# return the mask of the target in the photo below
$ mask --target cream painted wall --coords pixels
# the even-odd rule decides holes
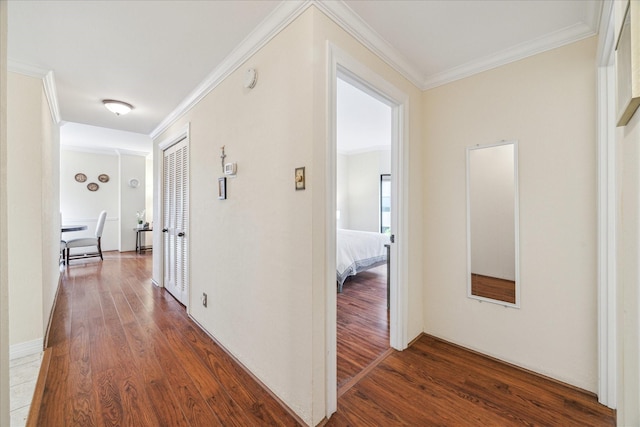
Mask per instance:
[[[62,147],[60,163],[60,208],[64,224],[84,224],[89,228],[85,231],[64,233],[63,238],[68,239],[94,236],[99,213],[103,210],[107,210],[107,217],[101,243],[103,250],[134,251],[136,234],[133,229],[137,226],[136,212],[144,210],[146,202],[146,158],[140,155],[93,153]],[[79,171],[87,175],[87,183],[78,183],[74,178]],[[96,182],[100,186],[98,191],[92,192],[87,189],[88,182]],[[132,188],[127,184],[131,178],[137,178],[141,185],[137,188]],[[97,177],[103,173],[109,175],[109,182],[101,183]]]
[[[408,94],[416,107],[410,110],[411,168],[409,227],[414,229],[410,242],[409,301],[409,337],[414,337],[422,331],[421,269],[419,262],[421,202],[420,155],[420,92],[314,8],[311,7],[210,93],[196,106],[156,140],[154,156],[162,158],[157,144],[179,133],[186,123],[190,123],[190,279],[191,293],[189,310],[192,316],[231,352],[308,424],[317,424],[325,415],[326,402],[325,379],[325,294],[327,279],[324,273],[326,150],[326,93],[326,41],[330,39]],[[219,156],[222,144],[226,146],[227,161],[238,162],[238,176],[228,180],[228,199],[220,202],[216,197],[216,178],[221,175]],[[248,67],[258,68],[259,81],[253,90],[243,89],[244,70]],[[294,191],[294,168],[306,165],[307,190]],[[161,283],[161,253],[154,251],[154,282]],[[199,303],[202,292],[208,293],[209,307],[205,308]],[[159,160],[156,160],[155,187],[160,189]],[[154,220],[158,225],[160,212],[156,208]]]
[[[8,228],[7,207],[7,136],[6,128],[8,120],[7,119],[7,2],[0,2],[0,425],[8,425],[10,421],[9,413],[10,409],[9,396],[10,392],[9,385],[9,366],[8,287],[8,277],[7,273],[8,267],[8,242],[6,237]]]
[[[43,130],[41,116],[41,99],[43,90],[41,79],[26,76],[14,73],[8,73],[8,118],[7,135],[8,145],[7,156],[13,160],[8,165],[8,219],[11,226],[8,231],[9,251],[9,306],[10,344],[15,345],[43,338],[43,271],[41,267],[43,262],[42,250],[44,243],[42,220],[43,206],[42,202],[43,164],[42,142]]]
[[[119,216],[120,220],[119,227],[119,251],[135,251],[136,245],[136,233],[133,229],[137,227],[137,212],[145,210],[146,198],[146,161],[145,157],[134,155],[126,155],[122,154],[118,156],[119,166],[119,178],[118,182],[119,188]],[[131,178],[135,178],[139,180],[140,184],[136,189],[131,187],[127,184]]]
[[[190,122],[190,292],[190,314],[305,421],[311,424],[312,356],[312,214],[311,197],[316,190],[314,177],[322,172],[314,167],[312,152],[314,115],[312,107],[313,57],[311,50],[312,14],[304,13],[216,88],[170,129],[156,140],[161,141],[177,132],[185,123]],[[238,176],[227,180],[227,200],[217,200],[217,178],[221,176],[220,149],[224,144],[228,162],[238,162]],[[306,165],[307,189],[299,192],[294,190],[294,168]],[[250,66],[258,69],[259,81],[253,90],[243,88],[244,70]],[[208,308],[203,307],[199,301],[203,291],[208,294]],[[153,156],[162,157],[156,146]],[[156,172],[156,186],[160,188],[159,176]],[[160,223],[157,209],[154,223]],[[159,252],[153,251],[157,263]]]
[[[595,102],[595,37],[544,53],[425,92],[423,123],[425,146],[422,164],[424,171],[424,330],[428,333],[594,392],[597,388],[596,229]],[[513,309],[469,299],[466,294],[465,178],[465,147],[504,140],[519,139],[520,247],[521,309]]]
[[[52,308],[59,278],[58,259],[59,245],[59,206],[56,195],[58,190],[59,127],[53,122],[41,79],[13,73],[8,73],[8,93],[7,156],[12,159],[7,168],[8,202],[8,221],[10,225],[7,236],[10,249],[8,274],[9,282],[9,295],[10,343],[22,352],[25,345],[33,351],[39,352]]]
[[[336,215],[336,224],[337,228],[348,229],[350,224],[349,199],[349,168],[348,170],[349,156],[338,153],[336,157],[336,210],[341,213]]]
[[[346,155],[337,155],[337,208],[342,212],[338,227],[342,228],[375,232],[379,231],[379,202],[380,174],[390,174],[390,150],[384,151],[377,150],[369,152]]]
[[[41,116],[43,133],[41,142],[42,154],[42,181],[41,186],[42,210],[41,215],[43,238],[42,257],[43,261],[42,268],[43,273],[42,292],[42,325],[45,336],[51,315],[60,278],[59,261],[60,249],[60,215],[54,214],[60,211],[60,201],[59,197],[60,187],[60,128],[52,116],[49,103],[44,93],[41,98]]]
[[[153,211],[154,213],[153,198],[154,191],[153,184],[153,157],[151,154],[145,157],[145,217],[146,217],[145,221],[150,223],[151,228],[153,225]],[[143,233],[144,238],[143,245],[146,246],[152,246],[153,237],[151,233]]]
[[[94,236],[98,217],[102,210],[107,210],[107,217],[101,243],[103,251],[119,250],[120,229],[119,225],[120,217],[120,203],[119,196],[120,188],[119,157],[115,155],[92,153],[62,149],[60,156],[60,210],[62,214],[62,222],[69,225],[80,224],[87,225],[87,230],[83,231],[63,233],[63,239],[69,239]],[[87,181],[83,183],[77,182],[74,177],[78,173],[84,173],[87,177]],[[99,184],[99,189],[94,192],[88,190],[86,185],[91,182]],[[106,183],[102,183],[97,179],[100,174],[109,174],[110,180]],[[135,223],[135,213],[136,209],[132,209],[132,222]],[[135,235],[132,229],[130,234]],[[73,252],[81,252],[81,249]]]
[[[640,112],[637,110],[630,122],[624,128],[618,128],[616,154],[618,164],[617,169],[618,197],[617,206],[618,213],[617,224],[617,330],[618,355],[617,396],[618,394],[617,421],[618,426],[635,426],[640,425],[640,356],[640,265],[639,261],[640,257]]]

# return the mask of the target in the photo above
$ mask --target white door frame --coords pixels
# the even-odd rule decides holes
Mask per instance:
[[[158,202],[155,207],[158,213],[156,217],[159,221],[156,222],[160,225],[154,233],[159,233],[159,237],[154,244],[158,247],[159,259],[160,270],[159,279],[159,286],[165,287],[164,278],[164,263],[165,259],[164,252],[164,237],[162,233],[164,214],[164,193],[163,189],[164,183],[164,151],[176,144],[185,140],[188,148],[189,157],[188,158],[188,168],[189,174],[187,178],[190,182],[191,167],[190,166],[190,123],[187,123],[174,134],[160,142],[158,145],[159,152],[157,164],[159,165],[159,180],[157,181],[159,186],[158,196]],[[191,298],[190,273],[191,275],[190,260],[190,255],[187,259],[187,280],[189,284],[187,288],[186,309],[187,314],[190,314]],[[187,239],[188,244],[187,253],[191,254],[191,240]],[[190,230],[190,217],[189,215],[187,229]],[[190,198],[186,201],[190,204]],[[190,205],[187,209],[190,211]],[[154,254],[156,252],[154,247]]]
[[[617,405],[617,355],[616,262],[616,216],[616,139],[615,98],[616,82],[614,60],[614,45],[616,36],[614,32],[614,1],[604,1],[602,10],[597,58],[597,104],[598,114],[597,119],[598,129],[597,133],[598,191],[598,251],[597,255],[598,277],[598,401],[602,404],[615,409]]]
[[[325,242],[326,264],[326,380],[326,416],[328,417],[337,410],[337,345],[336,337],[337,317],[336,272],[336,171],[337,151],[336,130],[337,77],[341,78],[376,98],[392,108],[392,138],[391,161],[392,183],[392,228],[396,243],[391,245],[391,259],[399,261],[391,264],[390,315],[390,345],[397,350],[404,350],[408,345],[407,331],[408,301],[408,234],[406,230],[408,222],[408,137],[409,97],[380,76],[336,46],[327,42],[328,66],[327,98],[328,102],[326,184],[326,238]]]

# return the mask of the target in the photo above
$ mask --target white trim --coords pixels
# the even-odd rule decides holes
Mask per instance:
[[[159,150],[163,151],[167,149],[181,141],[186,138],[188,141],[190,137],[190,123],[187,123],[181,127],[176,133],[166,138],[158,143]]]
[[[397,263],[391,263],[390,318],[390,345],[398,350],[404,350],[408,344],[406,327],[408,306],[407,296],[408,286],[406,279],[408,275],[408,264],[406,254],[408,254],[408,234],[405,227],[408,222],[408,210],[406,192],[408,185],[408,120],[408,96],[374,72],[334,45],[329,42],[330,52],[337,67],[336,74],[342,79],[392,107],[392,134],[391,167],[392,175],[397,175],[392,181],[392,212],[401,213],[402,217],[398,215],[392,215],[392,227],[397,243],[391,245],[391,258],[401,261]],[[335,188],[331,187],[327,193],[331,200],[335,199]],[[326,255],[331,259],[335,259],[335,253]],[[331,111],[332,116],[336,111]],[[330,249],[335,250],[335,246]],[[332,104],[331,109],[335,108]]]
[[[41,353],[43,350],[43,337],[38,339],[34,340],[12,345],[10,347],[10,360]]]
[[[536,39],[451,69],[435,74],[425,76],[411,63],[395,49],[346,4],[342,0],[336,1],[314,0],[313,4],[343,29],[416,86],[422,90],[426,90],[439,86],[531,56],[578,41],[597,34],[598,24],[600,20],[600,2],[594,2],[587,10],[586,23],[576,24]]]
[[[615,409],[617,405],[617,354],[616,259],[616,192],[616,161],[615,72],[613,62],[614,44],[615,40],[614,27],[613,1],[608,0],[603,3],[597,57],[598,64],[597,81],[597,120],[598,226],[598,250],[597,254],[598,282],[598,401],[602,404]]]
[[[566,28],[504,50],[477,60],[473,61],[427,77],[424,81],[421,88],[425,90],[433,88],[489,70],[556,48],[578,41],[596,34],[595,30],[586,24],[581,23]]]
[[[155,159],[155,167],[159,172],[157,175],[158,179],[155,183],[155,187],[158,191],[158,197],[154,197],[155,204],[154,209],[154,220],[156,224],[162,224],[153,233],[158,235],[157,244],[154,240],[154,246],[159,249],[153,251],[154,255],[154,264],[159,262],[159,280],[151,279],[156,286],[164,288],[164,277],[165,273],[164,266],[165,259],[164,248],[164,237],[162,233],[164,214],[164,151],[176,144],[186,139],[186,143],[188,147],[188,178],[189,182],[187,191],[190,193],[191,178],[191,168],[190,121],[179,128],[175,133],[168,137],[157,143],[158,150],[158,154]],[[187,251],[187,281],[188,285],[186,301],[186,311],[190,316],[191,300],[191,275],[190,254],[192,253],[191,240],[189,237]],[[188,216],[187,233],[191,229],[190,224],[191,215]],[[191,208],[191,201],[187,194],[188,211],[190,212]],[[155,212],[159,214],[155,218]]]
[[[19,62],[19,61],[8,59],[8,71],[28,76],[37,78],[44,79],[50,70],[49,70],[32,65]]]
[[[600,31],[598,39],[597,56],[598,66],[606,66],[613,65],[615,42],[614,25],[614,4],[613,0],[605,0],[602,6],[601,21],[599,25]]]
[[[391,258],[399,261],[391,264],[390,315],[390,345],[397,350],[404,350],[408,345],[407,329],[408,319],[408,233],[406,228],[408,223],[408,177],[409,97],[404,93],[330,42],[327,42],[328,67],[328,92],[327,155],[326,225],[327,229],[325,250],[327,287],[325,308],[326,316],[326,416],[329,417],[337,409],[336,354],[336,297],[335,264],[336,255],[335,238],[336,218],[335,214],[336,206],[336,80],[338,76],[392,107],[392,136],[391,169],[396,178],[392,180],[392,211],[397,213],[392,216],[392,228],[396,237],[396,243],[391,245]]]
[[[147,157],[152,154],[152,152],[142,151],[138,151],[130,150],[119,148],[107,148],[95,147],[83,146],[69,145],[65,144],[60,146],[61,151],[81,152],[102,155],[116,156],[127,155],[132,155],[136,156]]]
[[[85,223],[90,222],[97,223],[97,218],[93,217],[94,218],[65,218],[64,220],[64,224],[67,225],[76,225],[73,223],[80,222]],[[104,220],[107,221],[118,221],[121,219],[118,217],[108,217]],[[82,224],[85,225],[87,224]]]
[[[281,2],[279,6],[256,28],[193,90],[149,135],[153,140],[171,126],[177,120],[184,115],[216,87],[289,24],[294,20],[312,4],[310,0],[291,0]]]
[[[49,71],[43,79],[43,84],[45,95],[47,99],[51,115],[54,122],[59,125],[61,121],[59,106],[56,87],[55,77],[53,71]]]
[[[327,116],[326,173],[326,187],[325,216],[326,222],[325,243],[325,276],[328,281],[325,305],[325,415],[328,419],[337,409],[337,297],[335,288],[336,266],[336,257],[335,253],[336,241],[336,234],[328,231],[337,229],[336,211],[337,207],[336,187],[337,183],[337,142],[336,138],[337,132],[337,116],[336,112],[337,94],[338,61],[332,50],[332,45],[327,43],[327,63],[329,68],[327,72]]]
[[[317,0],[312,3],[339,26],[390,66],[410,81],[417,87],[422,88],[424,80],[423,74],[372,28],[343,1],[323,1]]]

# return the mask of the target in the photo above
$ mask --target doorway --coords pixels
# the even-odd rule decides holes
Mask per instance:
[[[395,177],[391,182],[391,210],[394,214],[391,219],[391,230],[395,239],[389,246],[391,264],[388,273],[390,283],[388,320],[389,328],[389,343],[392,348],[403,351],[407,346],[408,285],[406,279],[408,275],[408,266],[407,262],[408,242],[406,229],[407,217],[408,159],[406,147],[408,147],[408,95],[391,84],[333,44],[329,42],[328,47],[329,71],[328,100],[328,146],[326,208],[326,228],[327,232],[325,241],[326,253],[326,343],[326,415],[329,416],[337,410],[338,389],[337,384],[337,307],[336,274],[337,184],[337,93],[338,78],[366,93],[389,107],[391,112],[391,167],[390,176]]]
[[[344,393],[387,353],[390,348],[389,333],[389,309],[388,292],[390,285],[388,252],[392,233],[391,218],[395,213],[391,211],[391,185],[393,177],[391,173],[391,148],[392,108],[367,92],[351,84],[339,75],[337,81],[336,116],[336,262],[338,281],[337,310],[337,375],[338,397]]]
[[[162,171],[162,237],[163,281],[164,287],[181,303],[187,307],[189,294],[188,253],[189,195],[189,151],[188,138],[184,136],[163,150]]]

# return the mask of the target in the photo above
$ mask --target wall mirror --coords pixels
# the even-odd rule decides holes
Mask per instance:
[[[518,233],[518,180],[517,169],[518,149],[517,140],[487,145],[479,145],[467,148],[467,212],[468,272],[467,277],[468,297],[514,307],[519,307],[520,301],[519,282]]]

